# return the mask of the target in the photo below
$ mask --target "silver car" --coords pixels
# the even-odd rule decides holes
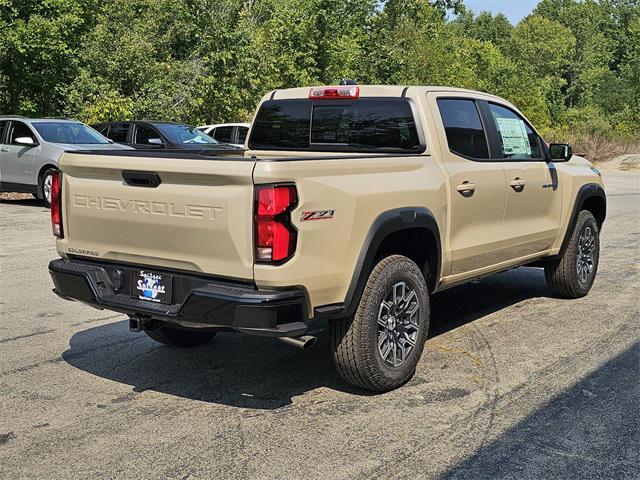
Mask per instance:
[[[93,150],[128,150],[132,147],[116,144],[88,126],[78,121],[63,119],[32,119],[15,116],[0,116],[0,192],[21,192],[30,193],[43,201],[48,208],[50,204],[51,184],[52,174],[57,168],[59,158],[64,151]]]

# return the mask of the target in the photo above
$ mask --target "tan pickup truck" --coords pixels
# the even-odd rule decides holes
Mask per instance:
[[[57,295],[130,315],[130,329],[145,332],[156,341],[185,348],[205,343],[220,329],[276,337],[305,349],[315,341],[307,331],[313,319],[328,319],[334,360],[341,376],[353,385],[379,392],[399,387],[413,375],[428,334],[430,295],[446,288],[522,265],[543,267],[552,294],[570,299],[586,295],[593,283],[599,260],[599,233],[606,216],[606,199],[599,171],[564,144],[547,145],[518,109],[503,99],[484,93],[443,87],[346,85],[272,91],[262,99],[247,137],[245,157],[205,157],[154,152],[69,152],[63,156],[53,190],[52,222],[60,258],[49,263]]]

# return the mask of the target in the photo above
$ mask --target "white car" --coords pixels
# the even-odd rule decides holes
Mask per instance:
[[[200,126],[198,129],[220,142],[227,143],[242,147],[244,146],[245,141],[250,125],[249,123],[227,123],[225,124],[216,124]]]

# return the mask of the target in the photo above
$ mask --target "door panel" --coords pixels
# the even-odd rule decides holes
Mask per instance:
[[[503,163],[507,181],[522,184],[521,188],[508,188],[505,218],[505,226],[511,241],[512,247],[510,258],[517,258],[547,250],[551,248],[559,233],[561,214],[561,191],[554,165],[539,161],[529,162],[507,162]]]
[[[14,143],[15,139],[20,137],[27,136],[35,139],[36,137],[26,124],[21,122],[11,121],[8,127],[9,131],[6,137],[6,143],[2,145],[1,149],[2,173],[2,182],[29,185],[37,185],[36,175],[34,171],[34,158],[39,146],[27,146]]]
[[[503,219],[504,215],[508,188],[502,163],[489,160],[489,148],[479,111],[474,101],[463,96],[449,95],[438,99],[430,94],[429,99],[441,140],[446,138],[446,143],[442,142],[441,149],[442,156],[448,175],[450,187],[448,237],[451,265],[450,275],[461,274],[500,263],[508,258]]]
[[[554,165],[546,163],[542,140],[521,115],[507,106],[494,103],[487,103],[487,117],[490,121],[489,133],[498,156],[502,157],[506,179],[509,185],[505,215],[506,237],[511,244],[510,259],[515,259],[550,249],[559,233],[561,213],[561,189]]]
[[[497,264],[507,259],[504,242],[504,225],[503,221],[506,199],[506,182],[502,165],[496,162],[473,162],[446,151],[445,161],[451,187],[450,212],[451,212],[449,242],[452,253],[452,267],[451,274],[458,274]],[[475,189],[468,193],[464,189],[467,184],[471,184]]]

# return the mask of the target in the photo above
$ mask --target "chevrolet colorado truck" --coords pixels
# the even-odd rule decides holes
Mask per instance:
[[[573,299],[587,294],[594,281],[599,261],[599,234],[606,216],[606,198],[599,171],[564,144],[546,144],[530,122],[510,102],[486,93],[442,87],[346,85],[278,90],[265,95],[256,111],[242,157],[203,157],[199,155],[153,152],[69,152],[63,155],[52,189],[52,224],[60,257],[48,265],[58,296],[130,315],[130,328],[171,346],[190,347],[205,343],[220,329],[278,338],[303,348],[314,342],[307,329],[314,318],[328,319],[333,359],[344,381],[371,391],[387,391],[402,385],[413,376],[428,334],[430,295],[461,283],[524,265],[543,268],[552,294]]]

